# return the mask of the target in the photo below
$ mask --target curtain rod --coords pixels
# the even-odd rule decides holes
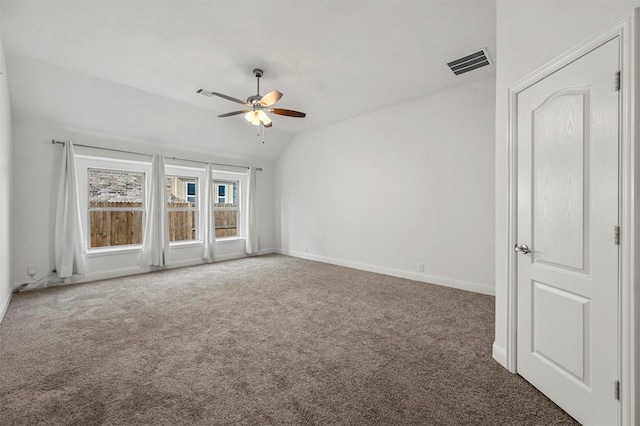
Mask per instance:
[[[136,152],[132,151],[109,148],[99,147],[81,144],[74,143],[74,146],[78,146],[90,148],[131,154],[142,155],[150,156],[151,154]],[[250,166],[219,163],[210,162],[214,165],[233,167],[244,168],[250,169]],[[197,163],[208,164],[209,162],[179,158],[177,157],[164,157],[166,158],[183,161],[195,162]],[[53,139],[51,139],[52,144],[60,144],[64,145],[67,141],[60,141]],[[258,171],[262,171],[262,168],[254,168]]]

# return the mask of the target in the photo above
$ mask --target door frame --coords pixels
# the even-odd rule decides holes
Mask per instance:
[[[640,369],[638,365],[640,353],[640,286],[640,216],[640,171],[640,149],[636,150],[634,142],[636,135],[640,135],[640,112],[636,108],[636,102],[640,101],[636,71],[640,69],[640,52],[635,42],[640,26],[640,8],[633,10],[614,24],[566,52],[512,86],[508,92],[508,159],[509,163],[508,200],[508,259],[506,368],[513,373],[517,373],[517,258],[513,248],[517,242],[517,108],[518,94],[553,73],[616,37],[620,39],[620,64],[621,78],[619,127],[620,131],[619,168],[619,203],[620,248],[619,269],[619,347],[614,349],[619,353],[619,379],[621,383],[619,420],[621,425],[632,425],[640,423],[640,406],[636,406],[636,398],[640,396]],[[612,84],[616,76],[612,75]],[[614,388],[612,383],[612,398]]]

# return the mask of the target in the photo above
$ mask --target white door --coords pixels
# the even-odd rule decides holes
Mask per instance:
[[[615,391],[619,368],[618,294],[619,248],[615,237],[618,220],[619,193],[618,186],[618,128],[619,100],[615,85],[616,73],[619,69],[619,39],[615,38],[518,94],[517,103],[518,196],[517,237],[517,372],[584,425],[614,425],[618,423],[619,402]]]

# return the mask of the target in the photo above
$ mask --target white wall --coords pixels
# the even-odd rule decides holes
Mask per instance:
[[[275,250],[274,230],[273,160],[265,153],[262,142],[255,137],[253,126],[242,125],[241,131],[250,130],[250,139],[244,138],[242,133],[233,133],[233,124],[216,122],[215,115],[209,111],[164,98],[112,82],[39,62],[14,54],[7,54],[9,77],[16,75],[11,84],[13,123],[13,154],[2,159],[13,159],[13,216],[11,224],[11,282],[14,286],[44,278],[55,267],[53,248],[55,206],[62,146],[51,144],[51,139],[68,140],[81,144],[165,155],[194,160],[262,167],[263,171],[258,173],[258,215],[262,253]],[[81,280],[102,278],[145,271],[137,266],[138,253],[90,258],[90,273]],[[201,263],[201,247],[173,249],[170,257],[175,266]],[[219,243],[216,253],[219,259],[244,256],[243,241]],[[244,151],[253,155],[231,156],[217,147],[231,142],[237,145],[245,144]],[[38,273],[33,280],[26,274],[29,266],[37,267]],[[283,146],[288,142],[281,138],[277,140],[267,138],[267,142]],[[269,133],[274,139],[278,133]],[[207,139],[212,141],[208,150]],[[1,179],[3,186],[7,180]]]
[[[369,270],[493,294],[494,285],[494,125],[495,79],[489,78],[303,134],[295,138],[276,163],[276,216],[280,248],[283,253]],[[424,263],[424,272],[419,271],[420,263]]]
[[[640,6],[640,1],[618,1],[614,0],[586,1],[497,1],[497,49],[498,53],[496,83],[496,193],[496,321],[494,357],[505,366],[506,362],[507,322],[507,264],[509,249],[507,237],[508,233],[508,153],[507,146],[508,112],[507,93],[509,88],[526,76],[571,48],[613,23],[636,7]]]
[[[1,322],[10,299],[12,289],[11,285],[11,253],[10,249],[11,229],[11,210],[12,198],[11,194],[12,180],[11,147],[11,118],[7,74],[4,51],[0,39],[0,320]]]

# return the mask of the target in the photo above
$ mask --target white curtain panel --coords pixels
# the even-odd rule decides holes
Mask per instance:
[[[145,221],[142,250],[140,255],[138,264],[142,266],[166,266],[169,262],[169,235],[164,163],[164,157],[157,154],[154,154],[152,162],[152,173],[149,193],[147,195],[147,207]]]
[[[247,212],[246,229],[245,250],[246,254],[257,254],[259,250],[259,239],[256,216],[257,193],[256,176],[256,171],[254,167],[249,167],[247,174],[248,175],[247,182],[247,194],[248,192],[247,201]]]
[[[73,143],[65,142],[63,150],[56,213],[54,244],[57,275],[61,278],[69,277],[74,274],[85,274],[88,270],[86,258],[86,242],[84,238],[80,218],[80,206],[78,194]]]
[[[203,237],[203,249],[202,258],[207,261],[211,261],[215,260],[215,250],[216,240],[215,225],[214,202],[214,190],[212,165],[208,162],[206,169],[206,179],[204,185],[204,189],[203,193],[205,197],[203,208],[204,216]]]

